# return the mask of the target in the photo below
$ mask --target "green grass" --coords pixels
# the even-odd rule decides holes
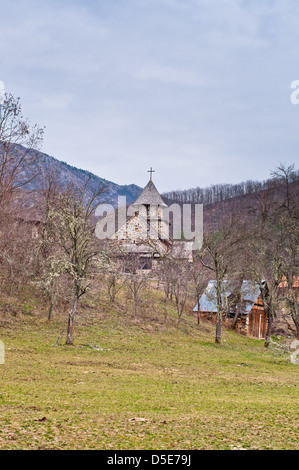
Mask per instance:
[[[65,326],[66,318],[61,318],[49,323],[45,318],[31,311],[1,324],[0,338],[5,344],[5,364],[0,366],[0,449],[230,449],[234,448],[255,449],[298,449],[298,389],[299,367],[274,351],[265,349],[261,341],[246,338],[225,330],[222,346],[214,344],[214,327],[204,323],[199,328],[191,317],[179,326],[145,317],[141,320],[113,311],[106,304],[106,311],[98,314],[96,308],[83,310],[76,324],[76,340],[74,346],[65,346],[56,344],[57,338]]]

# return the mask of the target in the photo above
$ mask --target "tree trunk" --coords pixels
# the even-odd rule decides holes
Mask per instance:
[[[133,286],[133,290],[134,308],[134,313],[136,317],[138,316],[139,304],[139,298],[138,287],[135,282]]]
[[[266,335],[265,342],[265,347],[268,348],[270,343],[272,329],[273,319],[269,311],[267,317],[268,318],[268,322]]]
[[[216,336],[215,341],[217,344],[221,344],[221,338],[222,322],[223,312],[222,293],[223,289],[222,288],[222,280],[220,276],[221,275],[217,275],[216,291],[217,301],[217,315],[216,332]]]
[[[222,312],[218,313],[217,311],[217,315],[216,332],[216,336],[215,341],[217,344],[221,344],[221,339],[222,321]]]
[[[198,295],[197,300],[197,323],[199,326],[200,322],[200,298]]]
[[[295,323],[296,333],[296,339],[299,339],[299,321],[297,317],[293,317],[294,325]]]
[[[240,315],[241,307],[241,301],[239,300],[235,315],[232,322],[232,327],[233,331],[235,329]]]
[[[52,313],[54,305],[52,299],[50,299],[50,302],[48,312],[48,321],[50,321],[52,317]]]
[[[299,339],[299,324],[298,303],[298,299],[296,298],[296,294],[293,291],[292,284],[292,280],[290,283],[288,280],[288,286],[287,284],[288,292],[287,300],[289,308],[291,312],[291,316],[293,320],[295,327],[296,332],[295,333],[297,339]]]
[[[78,301],[78,297],[76,294],[73,300],[73,304],[71,310],[69,314],[67,330],[67,335],[66,344],[69,345],[73,345],[73,335],[74,321],[77,309]]]
[[[110,281],[110,284],[108,284],[108,292],[110,299],[111,303],[114,303],[116,298],[116,282],[115,277],[114,275]]]

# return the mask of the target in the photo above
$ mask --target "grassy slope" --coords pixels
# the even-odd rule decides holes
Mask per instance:
[[[258,449],[298,449],[298,387],[299,367],[263,347],[263,342],[242,337],[228,331],[224,332],[224,343],[220,346],[214,344],[214,328],[206,323],[197,328],[193,319],[177,328],[169,319],[167,324],[154,318],[145,308],[142,321],[120,313],[107,304],[99,315],[97,308],[84,310],[76,326],[76,343],[73,347],[55,344],[58,336],[65,324],[65,319],[57,319],[49,324],[43,315],[29,314],[18,315],[16,320],[6,320],[1,323],[0,338],[5,344],[6,358],[5,365],[0,365],[0,449],[230,449],[235,448]]]

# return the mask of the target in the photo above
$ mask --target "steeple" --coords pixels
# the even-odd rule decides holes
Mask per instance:
[[[150,179],[149,181],[141,193],[138,198],[134,203],[133,206],[143,205],[147,206],[149,205],[156,206],[160,206],[165,208],[167,207],[152,180],[152,173],[156,171],[151,168],[148,172],[150,173]]]

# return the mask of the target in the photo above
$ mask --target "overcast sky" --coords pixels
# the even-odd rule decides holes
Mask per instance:
[[[160,191],[222,183],[236,183],[247,179],[264,180],[279,162],[298,164],[299,107],[290,102],[291,82],[299,79],[299,0],[49,0],[0,0],[0,78],[5,84],[6,90],[21,98],[24,116],[46,128],[43,151],[70,164],[90,171],[115,183],[145,185],[148,178],[147,171],[151,165],[156,171],[154,179]]]

